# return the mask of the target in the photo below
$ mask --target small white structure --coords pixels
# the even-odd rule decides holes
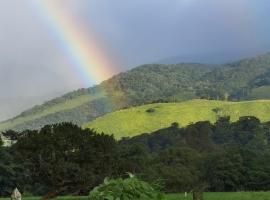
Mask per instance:
[[[22,195],[21,194],[17,188],[15,188],[11,195],[11,200],[21,200]]]
[[[3,142],[3,146],[8,147],[15,143],[15,142],[10,140],[5,137],[0,133],[0,138],[1,138]]]

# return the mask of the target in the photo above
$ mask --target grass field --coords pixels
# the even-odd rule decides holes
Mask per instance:
[[[163,103],[151,104],[118,111],[113,113],[108,114],[93,121],[83,126],[86,128],[93,128],[99,132],[103,132],[107,134],[114,134],[115,138],[119,139],[122,137],[139,135],[137,134],[152,132],[169,126],[174,122],[178,122],[182,127],[194,122],[208,120],[212,122],[215,122],[219,116],[230,116],[232,121],[236,121],[242,116],[257,116],[262,122],[270,121],[270,100],[262,100],[238,102],[211,101],[207,100],[201,100],[197,99],[179,103]]]
[[[207,200],[269,200],[270,198],[270,192],[236,192],[232,193],[205,193],[204,195],[204,199]],[[192,200],[192,195],[190,194],[189,193],[187,197],[184,197],[184,194],[169,194],[165,196],[165,200]],[[68,196],[64,197],[59,197],[55,200],[88,200],[88,197],[75,197]],[[22,200],[38,200],[41,198],[37,197],[24,197],[26,198],[22,198]],[[10,200],[10,198],[0,198],[0,200]]]
[[[236,192],[234,193],[205,193],[204,196],[204,200],[269,200],[270,198],[270,192]],[[170,194],[172,195],[167,195],[165,199],[168,200],[192,200],[192,195],[190,194],[186,197],[185,198],[183,194]]]

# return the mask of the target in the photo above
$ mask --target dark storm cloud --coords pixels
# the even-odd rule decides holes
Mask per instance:
[[[89,31],[94,32],[99,36],[102,42],[106,44],[107,50],[121,65],[122,70],[144,63],[154,62],[170,56],[182,57],[184,61],[207,61],[211,62],[212,55],[216,55],[216,62],[225,61],[260,53],[270,50],[270,27],[269,23],[270,13],[270,4],[268,0],[254,1],[250,0],[131,0],[57,0],[70,9],[70,13],[76,17]],[[66,56],[59,47],[50,29],[40,17],[34,7],[29,0],[0,0],[0,119],[8,118],[27,107],[39,103],[56,95],[82,86],[78,76],[71,74]]]
[[[87,6],[83,8],[85,18],[89,24],[97,30],[110,45],[116,47],[115,49],[125,65],[133,66],[134,64],[140,64],[146,62],[152,62],[168,56],[179,55],[209,55],[218,53],[223,55],[223,60],[226,60],[228,56],[246,56],[267,51],[270,47],[268,34],[270,33],[268,21],[270,4],[265,0],[260,1],[244,0],[222,0],[218,1],[214,0],[173,0],[169,1],[159,0],[145,0],[129,1],[116,0],[114,1],[89,1]]]

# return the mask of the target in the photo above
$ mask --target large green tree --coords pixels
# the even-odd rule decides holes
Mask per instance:
[[[116,141],[114,140],[112,136],[100,135],[91,130],[84,130],[75,125],[68,123],[64,123],[56,125],[46,126],[39,131],[25,131],[18,140],[16,144],[12,146],[13,152],[16,152],[16,158],[24,163],[25,168],[27,168],[33,186],[37,186],[41,185],[45,186],[42,192],[48,193],[48,197],[63,193],[74,193],[79,194],[88,192],[93,187],[101,183],[106,176],[112,177],[117,170],[118,164],[118,150]]]

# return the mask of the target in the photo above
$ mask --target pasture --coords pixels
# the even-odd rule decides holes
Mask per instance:
[[[184,127],[191,123],[195,123],[199,121],[209,121],[213,123],[221,116],[230,116],[231,121],[236,121],[243,116],[254,116],[258,118],[263,122],[270,121],[270,101],[268,100],[261,100],[237,102],[218,101],[210,100],[195,99],[189,101],[177,103],[162,103],[150,104],[117,111],[98,118],[84,126],[86,128],[93,128],[99,132],[103,132],[106,134],[111,134],[113,133],[116,139],[120,139],[123,137],[130,137],[142,134],[143,133],[150,133],[160,129],[167,128],[174,122],[179,123],[180,127]]]

